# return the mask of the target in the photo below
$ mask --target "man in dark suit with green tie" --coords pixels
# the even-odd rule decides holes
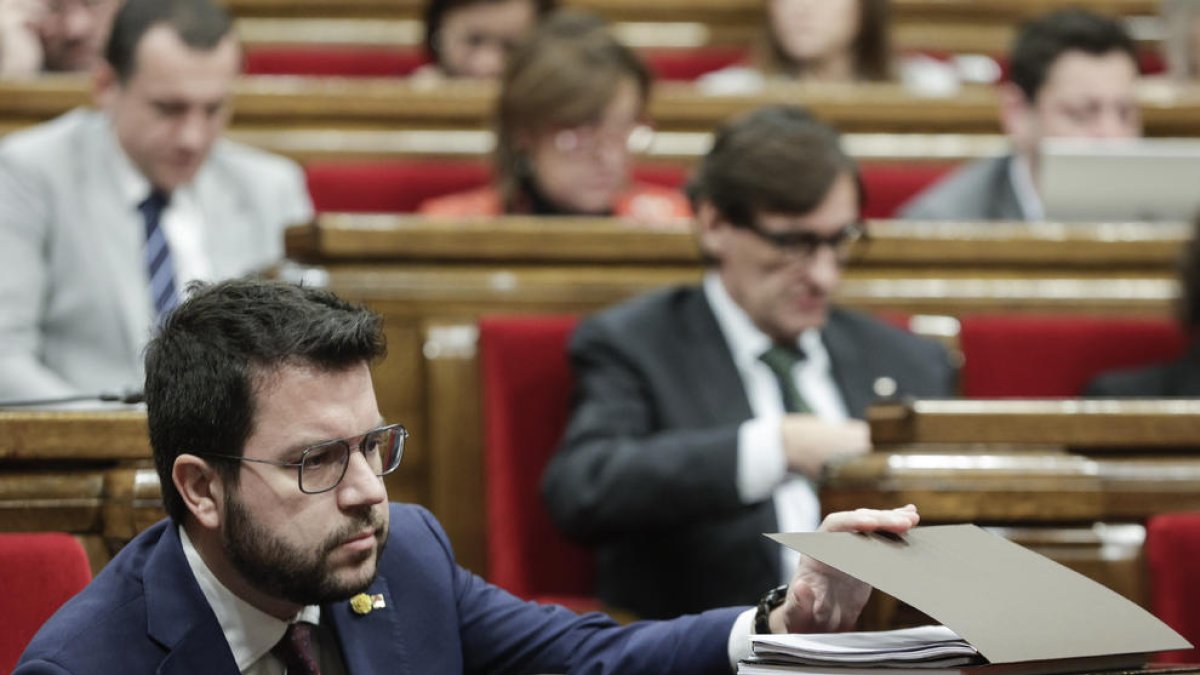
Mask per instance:
[[[701,285],[660,290],[610,309],[582,322],[568,348],[578,390],[563,444],[544,475],[543,496],[553,519],[570,537],[598,548],[598,597],[645,617],[662,617],[756,599],[764,586],[782,583],[793,562],[763,532],[812,530],[821,514],[812,484],[828,461],[868,451],[870,434],[862,418],[869,403],[878,396],[948,397],[954,390],[954,368],[942,347],[868,316],[833,306],[830,302],[853,244],[867,233],[861,214],[863,191],[856,166],[840,147],[837,133],[798,107],[776,105],[747,114],[721,130],[690,184],[700,247],[711,264]]]

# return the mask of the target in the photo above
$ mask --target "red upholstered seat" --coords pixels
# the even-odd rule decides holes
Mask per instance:
[[[428,61],[421,48],[389,48],[352,46],[272,45],[260,45],[247,47],[244,72],[250,75],[275,75],[373,77],[407,76]]]
[[[491,175],[489,167],[482,162],[455,160],[425,161],[384,161],[329,161],[311,162],[305,165],[308,186],[317,212],[345,212],[408,213],[415,212],[420,203],[429,198],[472,189],[488,183]]]
[[[476,160],[438,160],[313,161],[305,165],[308,186],[317,212],[384,213],[412,213],[426,199],[477,188],[491,180],[491,169],[486,163]],[[635,168],[634,180],[670,187],[680,187],[686,179],[686,169],[678,166],[664,165],[646,165]]]
[[[1200,512],[1163,514],[1152,517],[1148,522],[1144,550],[1149,576],[1152,612],[1195,645],[1200,646]],[[1155,660],[1170,663],[1200,663],[1200,648],[1161,653]]]
[[[594,563],[590,552],[567,541],[554,527],[541,502],[539,486],[543,468],[557,447],[568,417],[572,382],[565,346],[577,322],[573,316],[492,316],[480,318],[479,327],[484,422],[488,553],[488,580],[523,598],[564,604],[580,612],[599,608],[599,604],[591,595],[594,585]]]
[[[0,533],[0,626],[0,673],[12,672],[20,655],[39,628],[64,603],[84,587],[91,579],[90,565],[83,548],[74,537],[63,533]]]
[[[345,212],[412,213],[426,199],[480,187],[491,180],[491,170],[485,161],[453,159],[406,160],[389,159],[352,161],[334,160],[309,162],[305,166],[309,189],[317,212]],[[920,162],[908,164],[886,163],[869,163],[862,166],[868,199],[863,215],[869,218],[890,218],[899,206],[952,168],[953,164]],[[633,174],[636,181],[682,189],[691,169],[680,165],[645,163],[635,167]]]
[[[694,80],[705,74],[747,61],[747,51],[741,47],[708,46],[685,49],[646,49],[639,52],[657,79],[666,80],[689,81]]]
[[[1107,370],[1140,366],[1173,359],[1182,354],[1186,346],[1186,339],[1171,321],[1109,317],[1000,315],[961,317],[960,347],[965,361],[960,375],[963,396],[980,398],[1003,397],[1077,397],[1093,377]]]
[[[867,198],[863,211],[863,218],[885,219],[894,217],[901,206],[957,166],[954,162],[863,162],[860,167]]]

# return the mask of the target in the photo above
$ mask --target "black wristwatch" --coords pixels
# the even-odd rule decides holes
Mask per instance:
[[[785,584],[772,589],[762,596],[757,605],[754,621],[754,634],[770,634],[769,616],[772,611],[782,605],[786,598],[789,586]]]

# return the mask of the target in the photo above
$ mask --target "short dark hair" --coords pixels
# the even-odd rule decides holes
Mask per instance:
[[[718,130],[711,149],[700,162],[686,188],[695,210],[704,201],[710,202],[725,219],[735,226],[751,226],[757,215],[763,212],[803,215],[818,207],[838,177],[844,174],[852,175],[858,186],[860,208],[865,201],[865,194],[856,164],[842,149],[838,132],[800,107],[791,105],[774,105],[759,108],[735,118]]]
[[[424,44],[426,55],[432,62],[440,64],[441,60],[438,50],[438,35],[445,17],[457,10],[477,5],[499,2],[504,0],[428,0],[424,13]],[[557,5],[556,0],[526,0],[533,3],[537,17],[541,17],[551,12]]]
[[[234,280],[211,285],[195,283],[189,287],[190,297],[171,314],[146,350],[145,396],[151,445],[167,514],[182,523],[188,512],[172,480],[173,465],[180,454],[216,453],[240,456],[254,426],[257,388],[263,378],[282,366],[300,364],[335,372],[381,358],[386,353],[380,317],[366,308],[343,301],[329,291],[272,281]],[[236,460],[209,459],[225,479],[236,486],[238,473]]]
[[[185,44],[192,49],[209,51],[217,47],[233,27],[232,19],[226,10],[211,0],[126,0],[115,16],[105,52],[105,59],[114,70],[121,82],[127,81],[137,69],[136,56],[138,46],[146,33],[159,24],[169,25]]]
[[[1101,56],[1115,51],[1127,54],[1137,69],[1139,61],[1135,43],[1119,21],[1081,8],[1070,8],[1053,12],[1031,20],[1021,26],[1010,53],[1011,70],[1010,79],[1021,90],[1028,101],[1033,102],[1044,84],[1049,70],[1062,54],[1072,51],[1081,51],[1092,56]]]

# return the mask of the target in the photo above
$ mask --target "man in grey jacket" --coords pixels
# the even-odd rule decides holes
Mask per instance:
[[[1077,8],[1050,13],[1023,26],[1011,52],[1011,81],[1000,87],[1000,118],[1003,129],[1012,142],[1012,153],[1001,157],[976,161],[958,170],[914,198],[900,210],[901,218],[931,220],[1041,220],[1045,216],[1037,188],[1038,144],[1045,138],[1126,138],[1140,136],[1141,126],[1135,87],[1138,74],[1137,56],[1133,41],[1118,21]]]
[[[241,51],[228,14],[210,0],[129,0],[116,15],[103,62],[93,73],[97,110],[77,109],[38,127],[6,137],[0,145],[0,314],[0,399],[35,398],[93,394],[102,390],[141,389],[141,351],[157,324],[179,301],[188,281],[244,275],[280,259],[283,227],[310,219],[312,213],[301,170],[293,162],[220,139],[231,113],[232,86],[241,66]]]

